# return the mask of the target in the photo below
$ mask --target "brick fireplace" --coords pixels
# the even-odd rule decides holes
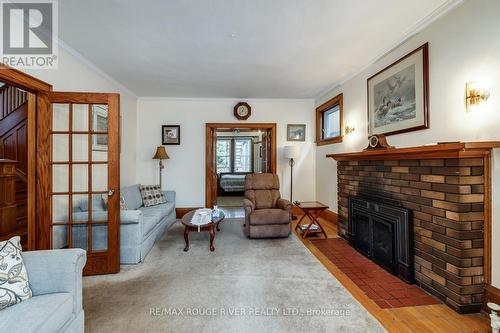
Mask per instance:
[[[416,283],[460,313],[478,312],[483,307],[485,282],[489,282],[490,268],[489,257],[491,249],[488,235],[485,242],[485,233],[490,233],[490,156],[492,143],[457,143],[422,147],[327,155],[337,160],[338,180],[338,224],[340,237],[349,238],[348,222],[349,218],[349,197],[368,197],[377,200],[389,200],[412,212],[414,247],[414,274]]]

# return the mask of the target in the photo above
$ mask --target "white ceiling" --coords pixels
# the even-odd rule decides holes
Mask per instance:
[[[137,96],[267,98],[314,98],[340,80],[364,67],[399,40],[415,25],[447,1],[443,0],[211,0],[84,0],[59,0],[59,33],[62,40],[113,78],[134,92]]]

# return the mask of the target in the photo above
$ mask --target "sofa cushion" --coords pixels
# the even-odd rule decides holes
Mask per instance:
[[[15,236],[5,241],[0,242],[0,311],[19,302],[27,300],[32,297],[32,292],[29,284],[27,271],[24,262],[22,255],[22,250],[19,236]]]
[[[262,209],[275,208],[277,200],[280,198],[280,194],[278,190],[247,190],[245,193],[245,197],[249,200],[255,205],[256,209]]]
[[[158,185],[141,185],[139,188],[141,193],[143,204],[146,207],[154,206],[165,203],[167,202],[166,198],[161,190],[160,186]]]
[[[73,298],[71,293],[53,293],[33,297],[30,299],[10,307],[1,312],[0,328],[0,332],[57,332],[61,330],[67,322],[75,318],[72,312],[73,306]]]
[[[250,214],[250,225],[260,225],[279,224],[283,224],[290,223],[290,215],[287,211],[280,209],[260,209],[256,210]]]
[[[127,209],[132,210],[136,210],[143,205],[141,194],[139,188],[140,184],[136,184],[134,185],[122,188],[120,191],[121,196],[123,196]]]
[[[279,185],[279,179],[276,174],[268,173],[259,173],[257,174],[250,174],[246,175],[245,180],[245,190],[279,190],[280,186]]]
[[[120,210],[128,210],[128,207],[123,196],[124,195],[120,195]],[[102,194],[101,196],[103,205],[106,209],[107,211],[108,202],[108,198],[109,200],[108,194]]]
[[[158,223],[173,211],[174,207],[174,203],[166,203],[150,207],[143,207],[139,208],[143,215],[143,237],[149,234],[150,231],[153,230]]]
[[[106,209],[100,194],[95,194],[93,195],[92,196],[92,210],[95,211],[103,211]],[[82,212],[84,212],[88,211],[88,198],[86,195],[79,203],[79,207]]]
[[[166,216],[170,214],[174,209],[175,204],[172,202],[169,202],[161,204],[155,206],[147,207],[143,207],[138,210],[142,211],[151,210],[156,210],[163,213],[164,216]]]
[[[279,185],[279,179],[277,175],[269,173],[262,173],[258,174],[248,174],[245,179],[245,197],[254,204],[256,209],[262,209],[275,208],[277,200],[280,198]]]

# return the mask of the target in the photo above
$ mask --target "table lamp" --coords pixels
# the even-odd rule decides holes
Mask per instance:
[[[162,187],[162,170],[164,167],[163,162],[161,161],[165,160],[170,158],[169,157],[164,146],[158,146],[155,154],[153,157],[153,159],[159,160],[159,180],[160,190]]]

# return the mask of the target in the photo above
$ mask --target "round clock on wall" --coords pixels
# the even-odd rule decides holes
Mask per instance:
[[[251,108],[249,104],[245,102],[241,102],[237,104],[236,104],[234,108],[234,113],[235,117],[239,120],[245,120],[249,118],[251,114]]]

